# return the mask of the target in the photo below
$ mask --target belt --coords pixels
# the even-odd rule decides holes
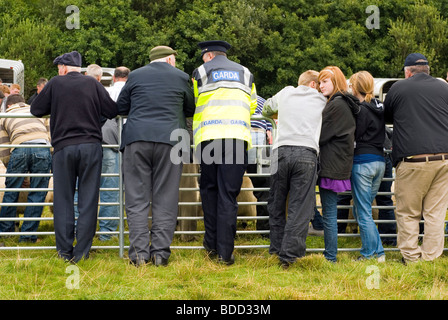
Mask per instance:
[[[406,162],[426,162],[433,161],[448,160],[448,154],[444,154],[440,155],[428,156],[409,158],[403,158],[403,161]]]

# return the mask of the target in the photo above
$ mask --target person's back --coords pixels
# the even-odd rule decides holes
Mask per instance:
[[[194,111],[194,102],[192,94],[188,86],[188,75],[182,71],[166,63],[160,62],[155,62],[131,72],[127,81],[117,102],[120,106],[120,115],[129,112],[125,127],[123,133],[124,139],[122,146],[128,144],[133,141],[142,140],[147,141],[149,136],[151,141],[171,144],[175,144],[178,141],[172,141],[170,137],[171,133],[177,129],[186,129],[185,116],[192,116]],[[133,133],[128,137],[124,134],[129,131]],[[179,106],[177,109],[171,106]]]
[[[448,152],[448,139],[446,139],[446,132],[448,132],[448,110],[447,106],[448,98],[448,84],[429,75],[424,73],[418,73],[407,79],[395,83],[391,88],[385,99],[385,105],[394,105],[394,109],[386,108],[386,122],[392,122],[393,115],[394,135],[394,147],[392,153],[395,163],[404,157],[419,154]]]
[[[52,78],[32,103],[31,111],[34,116],[43,116],[51,113],[51,121],[50,126],[52,137],[52,144],[56,151],[68,145],[84,143],[97,142],[102,140],[101,127],[101,122],[102,116],[113,118],[116,114],[116,106],[103,86],[92,77],[87,77],[78,72],[70,72],[65,75]]]
[[[326,98],[315,89],[304,85],[296,87],[288,86],[275,95],[272,99],[267,101],[264,115],[268,114],[267,107],[271,108],[275,104],[278,111],[278,122],[276,140],[273,147],[276,148],[283,145],[300,146],[304,146],[319,150],[319,138],[321,129],[322,117],[322,112],[326,102]]]

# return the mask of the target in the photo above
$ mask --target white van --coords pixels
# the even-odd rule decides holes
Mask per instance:
[[[20,94],[23,95],[24,93],[24,66],[21,60],[16,60],[0,59],[0,79],[2,79],[3,84],[10,86],[12,84],[19,84],[21,88]]]

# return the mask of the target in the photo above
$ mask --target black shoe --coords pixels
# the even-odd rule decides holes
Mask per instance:
[[[234,264],[234,256],[233,253],[229,259],[225,259],[221,256],[218,257],[218,263],[226,265],[230,265]]]
[[[207,254],[210,259],[213,259],[217,257],[218,255],[217,251],[215,250],[217,249],[210,249],[204,242],[203,245]]]
[[[132,265],[136,267],[141,267],[139,266],[146,265],[148,262],[148,260],[131,260],[128,262]]]
[[[167,266],[168,264],[168,259],[162,258],[162,257],[158,255],[155,255],[151,257],[151,262],[156,266]]]

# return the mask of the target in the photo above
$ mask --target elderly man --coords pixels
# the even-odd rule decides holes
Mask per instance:
[[[75,262],[88,257],[93,238],[96,230],[97,214],[102,158],[102,142],[101,126],[105,118],[111,119],[117,115],[117,106],[103,86],[92,77],[85,76],[80,73],[82,60],[81,56],[76,50],[57,57],[53,63],[58,66],[59,76],[52,78],[33,102],[31,106],[31,113],[38,117],[51,115],[50,127],[52,144],[54,148],[53,161],[54,195],[54,221],[56,240],[56,248],[61,258]],[[78,181],[78,204],[79,216],[76,228],[76,245],[73,247],[75,226],[74,207],[74,196],[77,179]]]
[[[168,46],[157,46],[150,51],[151,63],[131,72],[117,100],[120,115],[129,115],[122,131],[122,141],[120,149],[123,153],[123,175],[125,187],[126,211],[129,228],[129,257],[132,264],[139,266],[150,261],[157,266],[167,265],[170,254],[170,246],[173,238],[177,220],[179,187],[182,170],[182,163],[178,164],[171,157],[172,149],[178,143],[170,138],[174,130],[186,129],[186,118],[194,115],[194,96],[188,75],[175,67],[177,52]],[[149,235],[148,219],[151,204],[152,215],[151,240]]]
[[[448,127],[448,84],[429,75],[429,66],[426,57],[419,53],[412,53],[405,58],[404,69],[406,79],[395,83],[388,93],[384,102],[386,121],[394,124],[392,156],[396,170],[395,193],[397,204],[396,214],[398,234],[397,239],[397,244],[402,254],[404,263],[420,260],[433,260],[442,254],[444,247],[444,222],[448,205],[448,141],[447,137]],[[419,229],[419,222],[424,217],[424,235],[422,244],[418,245]]]

